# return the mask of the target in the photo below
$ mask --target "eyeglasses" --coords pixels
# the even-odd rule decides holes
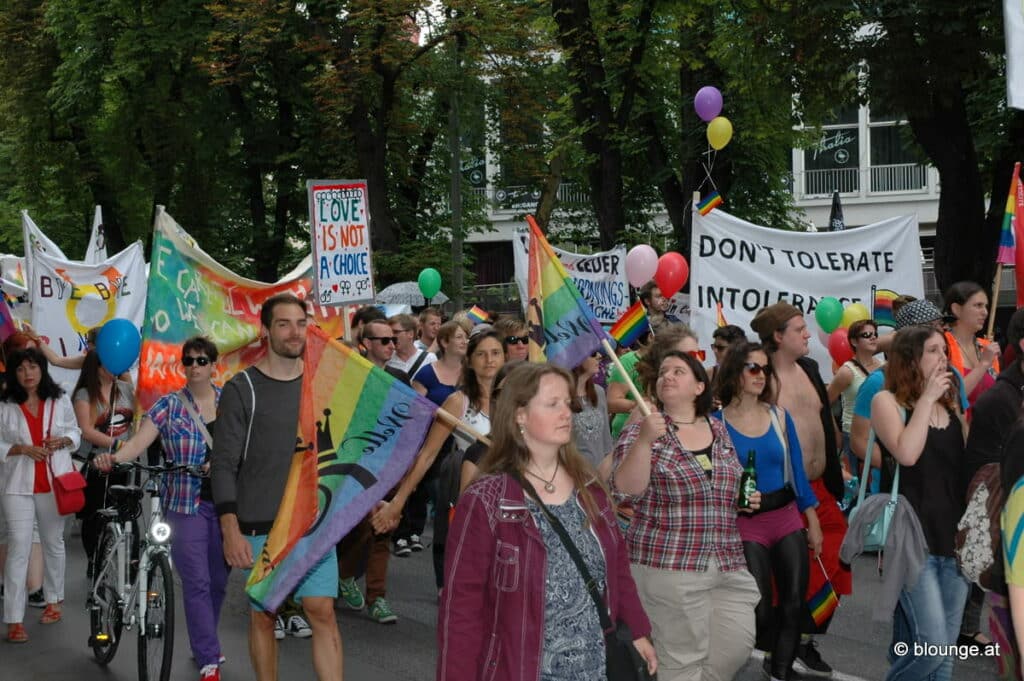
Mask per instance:
[[[722,352],[723,352],[729,348],[728,344],[713,344],[712,347],[715,351]]]
[[[385,337],[377,337],[367,336],[362,339],[365,341],[376,341],[384,345],[388,345],[395,341],[395,336]]]
[[[761,365],[754,362],[748,362],[743,365],[745,370],[753,376],[757,376],[763,373],[766,375],[770,374],[772,368],[768,365]]]
[[[192,356],[186,356],[182,358],[182,364],[186,367],[191,367],[194,363],[201,367],[206,366],[212,362],[207,356],[200,356],[196,357]]]
[[[691,350],[686,353],[699,361],[703,362],[706,358],[706,354],[704,350]]]
[[[529,336],[506,336],[503,342],[507,345],[518,344],[526,345],[529,341]]]
[[[858,338],[865,339],[871,339],[878,338],[878,332],[862,332],[858,334]]]

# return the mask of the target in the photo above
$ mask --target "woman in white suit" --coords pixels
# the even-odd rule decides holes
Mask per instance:
[[[27,593],[25,583],[34,522],[38,525],[44,556],[44,596],[47,604],[40,622],[46,625],[60,621],[64,590],[65,552],[63,535],[64,519],[57,511],[49,470],[58,476],[73,470],[71,454],[80,444],[80,431],[71,402],[50,376],[45,357],[38,349],[27,348],[14,353],[8,359],[0,405],[0,461],[2,465],[0,499],[8,525],[8,552],[4,575],[4,620],[8,625],[8,641],[21,644],[29,639],[23,625]]]

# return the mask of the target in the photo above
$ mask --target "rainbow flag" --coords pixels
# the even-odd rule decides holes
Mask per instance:
[[[896,292],[888,289],[878,289],[872,286],[872,318],[878,326],[883,326],[895,328],[896,324],[893,309],[893,301],[900,295]]]
[[[719,206],[723,204],[723,200],[718,191],[713,191],[713,192],[700,201],[697,206],[700,215],[705,216]]]
[[[630,347],[649,330],[649,321],[643,304],[638,300],[624,313],[610,329],[609,334],[621,347]]]
[[[609,338],[591,309],[583,299],[578,289],[536,223],[532,215],[526,215],[530,230],[530,239],[528,253],[528,295],[527,320],[530,330],[529,357],[531,361],[547,361],[571,370],[601,348],[601,341]]]
[[[489,317],[488,313],[478,306],[475,305],[467,311],[467,316],[474,324],[474,325],[486,322],[488,321]]]
[[[259,311],[264,300],[278,293],[289,292],[305,299],[313,286],[308,262],[301,265],[276,283],[265,283],[241,277],[216,261],[201,249],[192,237],[165,212],[160,210],[155,219],[144,321],[142,327],[142,346],[136,395],[143,409],[147,409],[162,395],[178,390],[185,385],[185,376],[179,360],[181,344],[191,336],[203,334],[216,344],[220,354],[214,380],[221,385],[239,370],[254,363],[265,353],[265,345],[256,343],[260,335]],[[313,306],[314,320],[334,338],[343,335],[342,307]]]
[[[838,596],[835,591],[820,558],[817,561],[821,570],[825,575],[825,581],[821,588],[809,599],[808,604],[812,618],[817,626],[821,627],[824,623],[828,621],[840,604]]]
[[[1021,218],[1016,209],[1017,188],[1020,182],[1020,165],[1019,161],[1014,168],[1007,199],[997,255],[997,264],[1008,265],[1014,265],[1016,260],[1015,223]]]
[[[0,303],[0,344],[17,331],[17,327],[6,293]]]
[[[721,328],[729,325],[724,316],[722,303],[719,301],[716,305],[716,322],[717,328]]]
[[[281,505],[263,550],[256,558],[246,588],[249,597],[266,610],[275,611],[315,564],[337,544],[399,482],[412,463],[434,419],[437,406],[316,327],[308,327],[297,443]]]

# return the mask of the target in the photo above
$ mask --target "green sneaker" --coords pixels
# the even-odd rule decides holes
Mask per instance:
[[[385,599],[382,597],[376,599],[370,607],[369,612],[370,616],[376,621],[381,624],[392,624],[397,622],[397,617],[394,613]]]
[[[342,599],[348,608],[358,611],[363,609],[366,605],[365,599],[356,582],[355,578],[341,578],[339,581],[339,593]]]

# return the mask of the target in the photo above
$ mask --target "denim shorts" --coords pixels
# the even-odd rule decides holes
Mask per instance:
[[[297,601],[305,597],[324,597],[337,598],[339,574],[336,552],[332,549],[309,571],[291,594]],[[252,555],[258,558],[268,535],[243,535],[252,548]],[[264,610],[250,599],[250,608],[259,611]],[[247,581],[251,570],[245,568],[243,575]]]

